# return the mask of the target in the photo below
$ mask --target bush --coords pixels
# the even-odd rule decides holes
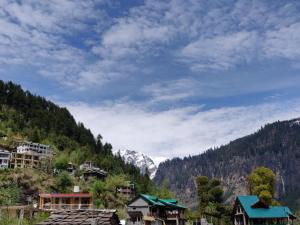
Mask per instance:
[[[71,188],[73,184],[72,180],[69,174],[67,173],[69,172],[64,171],[60,173],[56,178],[56,182],[57,190],[62,193],[66,193],[71,191]]]

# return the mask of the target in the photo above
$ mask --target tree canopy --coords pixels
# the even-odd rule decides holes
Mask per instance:
[[[258,167],[252,171],[248,178],[249,188],[250,194],[255,195],[256,195],[262,200],[269,204],[277,205],[278,203],[274,200],[273,199],[275,191],[275,187],[276,177],[274,173],[271,169],[264,167]]]

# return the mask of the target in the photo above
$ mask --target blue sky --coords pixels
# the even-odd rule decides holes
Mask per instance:
[[[46,1],[28,0],[1,0],[0,7],[0,78],[7,81],[12,80],[30,91],[48,98],[61,105],[69,108],[77,120],[84,122],[95,134],[100,133],[117,149],[124,148],[141,151],[150,155],[158,162],[167,158],[197,154],[208,148],[223,144],[254,131],[266,123],[300,116],[300,98],[299,94],[300,80],[300,1],[226,0],[213,1],[189,0],[144,0],[120,1],[98,0],[50,0]]]

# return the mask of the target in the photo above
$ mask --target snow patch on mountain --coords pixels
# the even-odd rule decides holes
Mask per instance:
[[[300,119],[295,119],[294,121],[293,119],[291,125],[298,125],[299,127],[300,123]]]
[[[152,159],[148,156],[140,152],[135,151],[131,150],[120,150],[116,152],[115,153],[115,154],[119,154],[118,153],[123,157],[126,162],[134,165],[139,168],[140,168],[142,174],[145,174],[147,169],[148,169],[149,175],[152,180],[155,176],[157,169],[157,167]]]

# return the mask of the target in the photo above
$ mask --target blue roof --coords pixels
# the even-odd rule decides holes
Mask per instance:
[[[255,208],[251,207],[256,203],[260,201],[258,197],[254,195],[249,195],[251,196],[238,196],[237,198],[238,200],[241,204],[249,218],[286,218],[293,215],[289,208],[288,207],[280,206],[269,206],[269,208]]]

